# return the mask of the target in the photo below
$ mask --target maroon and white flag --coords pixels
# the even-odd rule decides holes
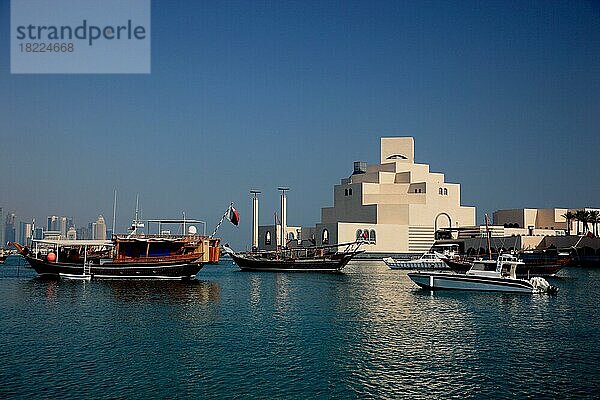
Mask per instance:
[[[239,212],[232,206],[230,206],[229,211],[227,215],[228,220],[233,224],[237,226],[239,224],[240,218]]]

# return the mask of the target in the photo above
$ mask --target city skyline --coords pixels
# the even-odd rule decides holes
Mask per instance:
[[[241,247],[250,244],[251,189],[261,189],[261,224],[269,223],[278,208],[277,186],[289,185],[288,222],[298,226],[318,223],[322,207],[332,206],[332,186],[351,173],[353,161],[376,162],[379,137],[414,136],[420,145],[415,160],[430,164],[432,171],[444,171],[449,181],[462,184],[462,203],[477,207],[479,222],[484,211],[524,207],[597,207],[600,194],[596,149],[600,147],[600,80],[600,14],[595,3],[534,2],[525,4],[500,2],[428,3],[367,2],[278,4],[234,2],[223,4],[180,3],[176,8],[163,1],[152,1],[152,74],[144,75],[11,75],[8,56],[0,59],[0,188],[0,207],[19,216],[72,215],[75,221],[92,221],[101,213],[111,225],[114,188],[118,190],[117,232],[126,228],[134,215],[136,193],[140,193],[143,215],[149,218],[178,218],[183,212],[214,227],[231,200],[242,213],[240,229],[224,225],[220,234]],[[0,51],[9,55],[9,2],[0,3]]]

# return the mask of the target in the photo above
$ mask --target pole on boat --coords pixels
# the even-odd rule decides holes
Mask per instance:
[[[281,248],[287,247],[286,239],[287,211],[287,202],[286,193],[289,189],[289,187],[278,187],[278,190],[281,191]]]
[[[485,213],[485,221],[486,225],[487,241],[488,247],[489,259],[492,260],[491,241],[490,235],[491,236],[489,228],[489,220],[488,215],[489,214]]]
[[[252,251],[258,250],[259,244],[259,200],[258,196],[261,192],[257,190],[252,190],[249,192],[253,195],[252,202]]]

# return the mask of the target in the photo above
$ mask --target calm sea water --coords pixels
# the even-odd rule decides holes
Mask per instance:
[[[430,292],[416,288],[403,271],[392,271],[381,265],[349,265],[343,274],[241,273],[229,262],[201,269],[198,282],[138,281],[50,281],[36,278],[32,270],[17,265],[21,259],[13,256],[0,270],[0,397],[69,398],[147,398],[151,397],[330,398],[591,398],[600,395],[600,270],[567,269],[550,281],[562,289],[557,296],[462,292]]]

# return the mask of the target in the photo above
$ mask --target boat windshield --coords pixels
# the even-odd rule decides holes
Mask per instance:
[[[485,261],[481,260],[483,261],[478,261],[474,262],[472,269],[472,270],[483,271],[495,271],[496,269],[496,262],[492,261],[493,262],[487,261]]]

